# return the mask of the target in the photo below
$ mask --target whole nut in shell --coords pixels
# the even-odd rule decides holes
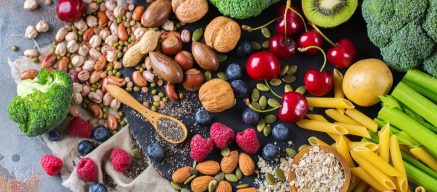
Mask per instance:
[[[192,68],[193,66],[194,61],[192,54],[190,52],[183,50],[178,53],[177,53],[175,57],[175,61],[180,65],[182,69],[186,70]]]
[[[218,69],[220,63],[216,53],[210,47],[205,44],[197,42],[193,42],[192,45],[192,54],[195,60],[200,67],[205,70],[209,71],[213,71]]]
[[[153,30],[149,30],[141,37],[140,41],[133,46],[128,49],[123,58],[123,65],[127,67],[132,67],[137,65],[149,51],[153,51],[156,47],[158,44],[159,37],[159,33]]]
[[[150,4],[145,11],[142,16],[141,20],[141,24],[145,27],[150,28],[157,27],[163,24],[167,21],[170,16],[172,12],[172,9],[170,0],[157,0]]]
[[[205,30],[204,36],[206,44],[219,52],[225,53],[233,50],[236,46],[239,40],[241,35],[241,31],[240,26],[238,23],[231,19],[223,16],[218,16],[210,22],[207,26]]]
[[[161,41],[161,50],[165,55],[172,56],[177,54],[182,48],[182,43],[181,39],[174,35],[170,36],[169,36]]]
[[[172,0],[172,5],[173,11],[178,19],[183,22],[186,23],[192,23],[197,21],[204,17],[208,11],[208,4],[207,0]]]
[[[172,175],[172,180],[173,182],[178,184],[182,183],[192,175],[191,172],[192,168],[188,166],[180,168],[179,169],[175,171]]]
[[[161,53],[157,52],[150,52],[149,55],[151,61],[153,72],[155,73],[164,80],[168,82],[175,83],[179,83],[183,81],[183,72],[181,67],[172,59]]]
[[[232,107],[235,103],[235,96],[231,86],[227,81],[220,79],[213,79],[208,81],[202,85],[199,91],[199,99],[206,110],[210,112],[221,112]]]
[[[191,183],[191,188],[193,192],[203,192],[207,190],[208,190],[208,186],[209,184],[214,178],[210,176],[202,176],[195,178]]]
[[[220,164],[222,172],[227,173],[231,173],[235,170],[238,165],[238,160],[239,156],[238,151],[234,150],[236,151],[229,152],[231,153],[227,156],[223,157]]]
[[[186,71],[185,72],[184,80],[183,85],[184,88],[189,91],[198,91],[204,82],[204,75],[198,70],[193,68]]]

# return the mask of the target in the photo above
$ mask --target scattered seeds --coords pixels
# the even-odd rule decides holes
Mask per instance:
[[[221,155],[224,157],[229,155],[230,151],[231,150],[227,147],[221,150]]]
[[[272,79],[271,81],[270,79],[270,84],[273,86],[278,86],[283,82],[279,79]]]
[[[269,124],[272,124],[276,122],[277,120],[277,119],[276,115],[270,114],[271,115],[267,115],[265,118],[265,122]]]
[[[137,159],[141,159],[142,157],[142,152],[136,149],[133,149],[131,153],[133,158]]]
[[[238,181],[238,177],[234,174],[230,173],[229,174],[225,174],[225,176],[226,180],[233,183]]]
[[[284,86],[284,92],[289,92],[293,91],[293,89],[291,85],[287,84]]]
[[[193,43],[194,42],[197,42],[198,41],[202,38],[203,34],[203,29],[201,28],[196,29],[193,33],[192,38]]]
[[[249,184],[239,184],[241,185],[237,185],[236,188],[239,189],[249,187]]]
[[[257,124],[257,131],[259,132],[263,132],[265,125],[266,125],[264,119],[261,119]]]
[[[191,176],[187,179],[184,181],[184,183],[185,185],[189,183],[197,177],[197,175],[193,175]]]
[[[252,43],[251,41],[252,49],[256,51],[261,50],[261,48],[262,48],[260,43],[255,41],[253,41]]]
[[[251,104],[253,108],[254,106],[254,108],[259,110],[260,108],[261,110],[261,107],[259,103],[255,101],[252,101]]]
[[[243,175],[242,174],[241,169],[238,167],[236,170],[235,174],[238,179],[241,179]]]
[[[296,91],[297,92],[303,94],[305,94],[306,90],[305,86],[301,86],[297,88]]]
[[[280,102],[277,100],[273,98],[269,98],[267,102],[269,106],[275,108],[281,106]]]
[[[286,179],[284,173],[280,168],[276,168],[274,171],[274,173],[277,179],[281,181],[282,182],[284,182]]]
[[[204,77],[206,81],[208,81],[212,79],[212,75],[210,71],[206,71],[204,74]]]
[[[287,74],[289,67],[289,65],[284,65],[281,69],[280,75],[281,77],[285,75],[286,74]]]
[[[295,82],[296,78],[294,75],[286,75],[282,78],[282,82],[283,81],[286,83],[291,83]]]
[[[253,102],[254,101],[258,101],[260,97],[260,93],[258,89],[253,89],[252,92],[251,97]]]
[[[261,27],[261,32],[263,36],[263,37],[267,38],[267,39],[271,37],[271,33],[269,29],[265,27],[263,27],[262,29]]]
[[[221,63],[227,60],[227,55],[223,54],[217,54],[220,64]]]
[[[265,49],[269,48],[269,41],[264,41],[261,46],[263,47],[261,48],[267,48]]]
[[[212,182],[211,180],[208,186],[208,192],[214,192],[216,188],[217,184],[217,181],[216,180],[212,180]]]
[[[177,190],[181,190],[181,186],[177,184],[172,181],[171,184],[173,188]]]
[[[217,72],[217,77],[220,79],[224,80],[228,80],[227,75],[223,72],[219,72],[218,74]]]
[[[270,125],[266,125],[263,130],[264,137],[265,135],[267,137],[268,135],[269,137],[272,131],[272,129]]]
[[[294,157],[296,155],[296,151],[292,148],[286,148],[285,150],[288,156],[290,157]]]
[[[259,104],[261,108],[261,109],[265,109],[267,105],[267,98],[265,96],[261,96],[259,100]]]
[[[299,153],[301,151],[307,147],[309,147],[309,145],[305,144],[301,145],[298,149]]]
[[[224,179],[225,175],[223,172],[218,173],[215,177],[214,177],[217,182],[219,182]]]
[[[260,91],[266,92],[270,90],[269,89],[268,86],[263,83],[258,83],[256,86],[256,88]]]
[[[287,73],[288,75],[295,74],[297,71],[297,65],[290,65],[288,70]]]
[[[269,185],[275,185],[276,183],[276,181],[273,175],[269,173],[266,173],[265,176],[266,180]]]

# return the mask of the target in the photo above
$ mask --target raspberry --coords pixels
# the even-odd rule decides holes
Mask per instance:
[[[96,181],[98,177],[98,173],[97,166],[94,161],[90,158],[88,158],[87,157],[79,160],[78,165],[77,163],[76,171],[79,177],[83,179],[84,181],[88,182],[92,182]]]
[[[132,163],[132,158],[129,153],[120,148],[113,148],[110,155],[110,160],[115,170],[116,170],[123,173],[124,172],[129,169]]]
[[[47,154],[43,156],[40,161],[41,166],[48,175],[53,176],[54,176],[60,173],[63,165],[63,163],[61,159],[53,155]]]
[[[214,145],[212,139],[210,138],[205,139],[201,136],[198,134],[196,134],[192,139],[190,145],[190,155],[192,159],[196,161],[200,161],[204,160],[207,156],[213,149]]]
[[[70,123],[68,127],[68,133],[72,136],[87,138],[90,138],[92,134],[93,128],[92,130],[92,125],[87,121],[86,121],[80,117],[74,117],[72,121]]]
[[[241,132],[237,133],[236,140],[237,143],[240,148],[246,152],[250,154],[254,154],[255,153],[259,150],[260,146],[260,144],[257,137],[255,129],[249,128]]]
[[[213,123],[211,126],[210,131],[210,135],[214,143],[217,148],[221,149],[225,148],[234,141],[235,134],[233,130],[225,125],[224,125],[220,123]]]

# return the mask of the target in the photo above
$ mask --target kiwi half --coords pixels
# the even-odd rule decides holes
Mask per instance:
[[[358,5],[358,0],[302,0],[302,8],[306,18],[314,24],[321,27],[330,28],[335,27],[345,22],[350,19],[350,18],[354,13]]]

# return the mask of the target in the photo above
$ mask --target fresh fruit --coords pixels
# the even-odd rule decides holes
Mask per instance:
[[[226,174],[234,172],[238,165],[238,161],[239,155],[238,151],[234,150],[235,151],[230,152],[228,156],[223,157],[220,163],[221,171]]]
[[[259,119],[260,118],[258,113],[253,110],[249,108],[247,108],[243,111],[242,116],[242,118],[244,123],[250,125],[254,125],[258,123]]]
[[[218,149],[223,149],[225,148],[234,141],[235,134],[233,130],[225,125],[220,123],[216,123],[218,122],[212,124],[210,130],[210,134],[211,138],[215,145]]]
[[[296,55],[297,47],[296,42],[291,38],[285,36],[281,34],[277,34],[270,38],[269,43],[269,50],[278,57],[282,59],[286,59]]]
[[[56,129],[51,131],[49,133],[48,131],[47,138],[51,141],[57,141],[59,140],[61,136],[59,131]]]
[[[248,74],[252,79],[256,80],[260,80],[273,79],[278,77],[280,73],[280,62],[276,56],[272,53],[270,52],[259,52],[252,54],[249,58],[246,65],[246,70]]]
[[[78,176],[83,180],[87,182],[93,182],[97,180],[98,178],[98,171],[97,166],[94,161],[90,158],[87,157],[85,158],[80,159],[76,167],[76,171]]]
[[[212,116],[208,111],[201,109],[199,110],[195,113],[195,120],[198,124],[203,125],[210,125],[212,120]]]
[[[220,164],[218,162],[211,160],[209,161],[204,161],[199,163],[195,168],[198,172],[202,174],[207,175],[213,176],[220,172]]]
[[[161,145],[160,145],[156,143],[152,143],[146,147],[146,151],[145,152],[147,156],[151,159],[156,161],[160,161],[164,158],[165,152]]]
[[[245,98],[247,94],[248,90],[247,86],[245,82],[241,80],[233,80],[231,83],[231,87],[232,87],[238,99],[239,98]]]
[[[108,190],[106,186],[104,184],[100,183],[95,183],[91,184],[88,188],[88,192],[107,192]]]
[[[236,140],[237,143],[240,148],[244,151],[250,154],[254,154],[259,151],[260,145],[260,144],[257,137],[255,129],[249,128],[241,132],[237,133]]]
[[[309,93],[315,96],[323,96],[330,92],[332,90],[333,86],[333,78],[331,73],[325,71],[325,72],[318,71],[313,69],[309,69],[305,74],[304,79],[305,86],[308,92]]]
[[[126,172],[130,167],[132,163],[132,159],[131,155],[124,150],[120,148],[113,148],[112,150],[109,158],[115,170],[122,173]]]
[[[272,134],[275,139],[282,141],[287,139],[289,135],[289,131],[288,127],[285,124],[279,123],[273,127]]]
[[[95,147],[93,143],[91,141],[87,140],[84,140],[82,141],[78,144],[77,149],[79,153],[81,156],[85,156],[95,149]]]
[[[241,57],[245,57],[251,55],[253,51],[252,45],[250,41],[244,41],[240,42],[237,48],[237,55]]]
[[[276,29],[279,34],[288,36],[289,37],[296,35],[304,29],[304,23],[301,17],[297,14],[296,13],[298,9],[296,7],[292,6],[287,8],[287,7],[288,6],[284,5],[279,8],[277,16],[278,16],[277,24],[276,25]]]
[[[272,160],[276,158],[279,154],[279,149],[276,145],[272,144],[268,143],[270,144],[266,144],[263,148],[262,153],[263,158],[267,159],[268,160]]]
[[[318,26],[329,28],[335,27],[345,22],[350,19],[350,18],[354,13],[358,5],[358,0],[302,0],[302,6],[303,12],[307,19],[312,23]]]
[[[92,125],[87,121],[78,116],[79,117],[74,117],[71,121],[67,129],[67,131],[71,136],[87,138],[91,137],[91,136],[93,132]]]
[[[83,4],[82,0],[59,0],[59,1],[56,8],[56,12],[59,19],[65,22],[74,22],[80,19],[81,16],[83,12]]]
[[[196,161],[200,161],[204,160],[213,149],[214,148],[214,144],[212,139],[210,138],[204,139],[201,135],[197,134],[195,135],[194,135],[190,143],[190,155],[192,159]]]
[[[43,156],[40,161],[40,164],[44,171],[50,176],[54,176],[60,173],[63,165],[63,163],[61,159],[55,156],[50,154],[47,154]]]
[[[308,109],[308,104],[306,99],[302,94],[295,92],[288,92],[283,95],[282,102],[282,104],[278,112],[278,118],[283,122],[289,123],[293,123],[299,121],[304,118],[307,113]]]
[[[346,72],[344,77],[342,86],[345,96],[350,100],[356,104],[360,106],[366,107],[374,105],[380,101],[379,97],[387,94],[390,90],[392,86],[393,82],[393,77],[391,72],[387,66],[383,61],[376,59],[365,59],[357,62],[350,67]]]
[[[244,153],[240,153],[239,158],[239,164],[238,162],[241,171],[245,176],[249,176],[253,174],[254,174],[255,170],[255,163],[254,161],[248,154]]]
[[[357,53],[356,48],[352,41],[348,39],[342,38],[339,42],[335,44],[335,46],[330,48],[327,53],[327,57],[328,61],[336,67],[339,68],[345,68],[350,66],[354,62]]]
[[[97,141],[99,142],[103,142],[107,140],[111,136],[111,132],[106,128],[102,126],[96,126],[93,131],[92,133],[92,137]]]
[[[305,48],[306,47],[313,46],[322,47],[324,41],[322,35],[319,33],[314,29],[307,31],[300,35],[299,39],[298,40],[299,47]],[[317,49],[309,49],[309,50],[304,53],[306,53],[312,55],[316,54],[320,51]]]
[[[242,70],[240,65],[236,63],[233,63],[229,65],[226,70],[226,76],[227,76],[229,80],[234,80],[241,79],[242,77]]]
[[[172,175],[172,180],[173,182],[178,184],[182,183],[188,179],[192,174],[192,168],[188,166],[180,168],[179,169],[175,171]]]

